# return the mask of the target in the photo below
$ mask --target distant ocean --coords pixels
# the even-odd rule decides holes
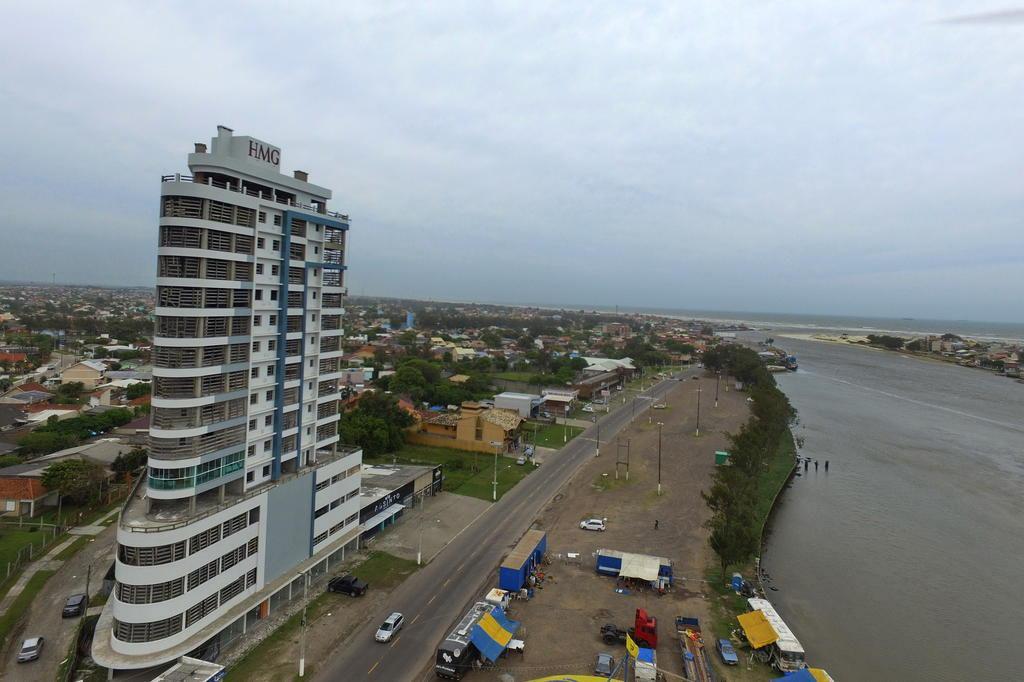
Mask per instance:
[[[802,332],[823,331],[857,334],[880,333],[915,335],[951,333],[980,340],[999,341],[1024,341],[1024,323],[990,322],[963,320],[944,320],[905,318],[863,317],[827,315],[748,312],[736,311],[694,310],[618,306],[619,313],[643,313],[724,323],[742,323],[763,330]],[[565,305],[558,307],[577,310],[581,309],[611,312],[616,309],[603,306],[575,306]],[[541,306],[549,309],[557,306]]]

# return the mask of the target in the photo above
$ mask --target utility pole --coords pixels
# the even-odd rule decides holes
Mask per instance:
[[[664,424],[660,421],[657,423],[658,427],[658,476],[657,493],[660,497],[662,493],[661,472],[662,439],[662,428]]]
[[[626,450],[627,454],[626,461],[626,480],[629,481],[629,470],[630,448],[630,439],[627,439]]]
[[[81,620],[85,619],[88,610],[90,589],[91,575],[91,562],[87,568],[87,572],[85,592],[86,598],[83,608],[81,616]]]
[[[698,378],[698,387],[697,391],[698,395],[697,401],[696,422],[696,429],[695,436],[699,437],[700,433],[699,427],[700,413],[700,403],[702,388]]]
[[[309,572],[303,573],[304,579],[303,607],[301,619],[300,653],[298,675],[301,679],[304,675],[306,644],[307,618],[307,611],[309,587]]]

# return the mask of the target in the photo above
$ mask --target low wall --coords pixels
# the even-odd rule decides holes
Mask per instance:
[[[495,449],[487,443],[477,442],[473,441],[469,442],[421,432],[407,434],[405,442],[428,446],[441,447],[463,451],[493,454]]]

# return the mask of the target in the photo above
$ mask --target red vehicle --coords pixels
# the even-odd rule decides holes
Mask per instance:
[[[600,633],[604,642],[608,644],[624,643],[627,634],[641,647],[656,649],[658,640],[657,633],[657,619],[642,608],[638,608],[636,612],[634,626],[624,630],[613,624],[607,624],[602,627]]]

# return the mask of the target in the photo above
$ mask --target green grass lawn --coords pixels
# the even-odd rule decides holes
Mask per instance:
[[[712,556],[710,563],[705,572],[705,577],[713,590],[711,602],[712,620],[712,627],[716,637],[727,638],[732,630],[738,626],[736,616],[748,610],[745,598],[735,593],[727,584],[733,572],[739,572],[749,579],[754,578],[754,568],[752,563],[741,567],[731,567],[724,577],[717,559]],[[795,463],[795,445],[791,434],[788,430],[780,440],[775,452],[769,462],[766,474],[759,483],[756,517],[761,536],[774,500],[784,486]],[[756,665],[749,673],[751,679],[771,679],[770,671],[766,666]]]
[[[368,558],[349,571],[373,587],[390,588],[400,583],[408,576],[415,572],[418,568],[415,561],[400,558],[383,551],[374,551],[369,554]]]
[[[757,516],[762,534],[774,500],[785,484],[795,464],[795,457],[796,449],[791,432],[787,430],[783,435],[772,458],[768,463],[768,469],[765,475],[760,481],[757,508]]]
[[[22,527],[3,525],[0,529],[0,569],[4,569],[6,563],[16,560],[20,550],[23,554],[23,560],[27,561],[28,555],[27,546],[33,545],[33,557],[38,558],[40,549],[44,544],[53,540],[52,531],[26,525]]]
[[[24,590],[16,597],[7,612],[0,614],[0,641],[7,641],[13,628],[27,611],[29,605],[47,581],[54,573],[54,571],[38,571],[29,578]]]
[[[466,452],[442,447],[407,444],[396,453],[363,458],[368,463],[431,464],[444,464],[444,490],[458,494],[476,497],[480,499],[491,500],[494,469],[494,454]],[[534,467],[516,465],[512,459],[507,457],[498,457],[498,485],[497,492],[499,498],[532,471]]]
[[[556,424],[547,424],[543,425],[527,422],[521,426],[524,433],[523,442],[529,443],[548,448],[559,448],[563,447],[566,436],[570,441],[585,430],[579,427]]]

